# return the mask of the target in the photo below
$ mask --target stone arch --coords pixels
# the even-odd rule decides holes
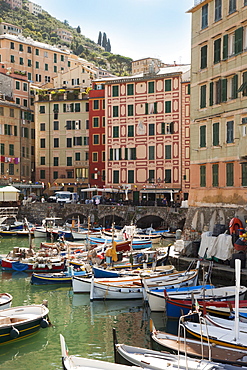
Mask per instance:
[[[77,222],[79,216],[80,223],[82,226],[82,224],[86,224],[87,222],[87,215],[83,214],[84,213],[75,212],[73,213],[65,214],[64,219],[64,223],[67,222],[71,223],[70,221],[74,220],[73,219]]]

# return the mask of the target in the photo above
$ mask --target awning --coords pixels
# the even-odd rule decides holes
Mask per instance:
[[[171,193],[169,194],[177,193],[181,190],[179,189],[163,189],[147,188],[149,189],[144,189],[140,190],[140,193],[151,193],[158,194]]]
[[[110,193],[124,193],[125,191],[121,189],[109,188],[100,188],[94,187],[92,188],[85,188],[81,189],[81,192],[93,192]]]

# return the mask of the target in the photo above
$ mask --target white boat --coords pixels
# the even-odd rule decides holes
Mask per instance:
[[[232,320],[215,317],[212,316],[208,314],[207,313],[204,317],[205,320],[208,325],[210,325],[227,329],[232,330],[234,330],[235,326],[235,319]],[[242,332],[247,333],[247,323],[245,322],[239,322],[239,331]]]
[[[10,308],[11,306],[13,297],[8,293],[1,293],[0,296],[0,310],[7,309],[5,308]]]
[[[140,370],[140,368],[138,367],[132,367],[125,365],[121,365],[104,361],[97,360],[84,358],[82,357],[71,355],[68,354],[68,350],[63,336],[60,333],[60,338],[62,358],[62,364],[64,369],[67,370]]]
[[[43,220],[42,221],[42,225],[40,226],[35,227],[34,232],[34,237],[37,238],[46,238],[50,233],[50,235],[54,233],[54,232],[58,232],[59,229],[57,225],[56,224],[57,220],[61,220],[61,218],[55,217],[47,217]]]

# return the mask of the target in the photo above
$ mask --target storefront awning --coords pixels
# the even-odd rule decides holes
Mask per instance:
[[[170,194],[177,193],[181,190],[179,189],[166,189],[162,188],[164,189],[146,188],[148,189],[144,189],[140,190],[140,193],[148,193],[161,194],[168,193]]]

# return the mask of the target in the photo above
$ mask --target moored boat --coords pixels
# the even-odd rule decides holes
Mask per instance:
[[[70,269],[67,271],[61,272],[50,274],[52,273],[45,273],[41,274],[37,273],[33,273],[30,280],[30,283],[36,285],[58,284],[65,285],[72,285],[72,276],[88,276],[87,272],[85,270],[83,271],[71,271]]]
[[[10,308],[11,306],[12,301],[13,297],[8,293],[1,293],[0,296],[0,310],[7,309],[5,308]]]

